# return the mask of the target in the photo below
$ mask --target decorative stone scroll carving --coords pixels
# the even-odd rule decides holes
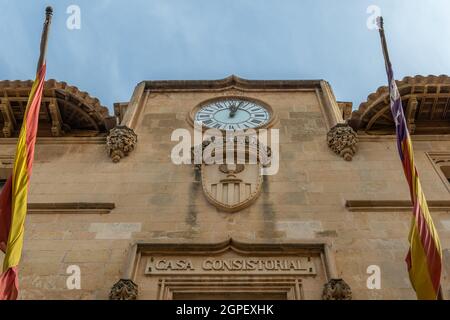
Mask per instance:
[[[121,125],[111,129],[106,139],[106,143],[108,154],[111,157],[112,161],[116,163],[133,151],[136,146],[137,142],[137,136],[134,131],[126,126]]]
[[[111,289],[109,297],[110,300],[135,300],[137,299],[138,291],[138,286],[132,280],[128,279],[120,279]]]
[[[351,300],[352,298],[352,292],[350,286],[342,279],[332,279],[328,282],[324,286],[322,297],[323,300]]]
[[[335,126],[328,132],[327,137],[328,146],[337,154],[343,157],[347,161],[351,161],[353,157],[356,152],[357,143],[358,143],[357,133],[347,124],[340,123]]]

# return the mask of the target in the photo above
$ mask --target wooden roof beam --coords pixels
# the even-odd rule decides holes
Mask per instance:
[[[371,118],[366,127],[365,131],[368,132],[379,118],[385,113],[389,111],[390,106],[388,105],[387,105],[382,108]],[[394,121],[391,118],[392,122]]]

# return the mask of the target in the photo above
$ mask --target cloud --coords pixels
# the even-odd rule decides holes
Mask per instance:
[[[386,83],[378,34],[366,28],[366,8],[372,4],[379,5],[385,17],[390,49],[397,79],[406,75],[450,73],[450,43],[450,24],[447,17],[450,7],[449,0],[437,0],[426,2],[418,0],[352,0],[340,1],[330,0],[282,1],[270,0],[256,3],[251,0],[210,1],[204,0],[135,0],[131,1],[91,0],[58,0],[53,3],[55,11],[48,52],[48,76],[71,83],[99,98],[103,104],[111,108],[114,102],[129,100],[136,84],[142,80],[161,79],[212,79],[224,77],[232,73],[252,79],[325,79],[330,81],[339,100],[353,101],[356,106],[378,87]],[[19,0],[0,0],[2,25],[0,35],[6,45],[0,52],[0,79],[31,79],[34,75],[45,3],[39,1]],[[82,30],[68,30],[65,25],[67,17],[66,8],[75,3],[81,7]]]

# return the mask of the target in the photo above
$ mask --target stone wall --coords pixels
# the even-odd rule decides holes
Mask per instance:
[[[107,299],[112,285],[121,278],[130,244],[136,241],[189,243],[194,242],[220,242],[230,238],[246,241],[285,242],[305,240],[330,243],[334,253],[337,272],[352,288],[354,299],[414,299],[415,295],[410,286],[404,260],[408,246],[407,240],[411,213],[407,210],[350,211],[345,206],[346,200],[408,200],[409,193],[397,154],[395,142],[392,138],[364,138],[359,142],[358,151],[351,162],[344,161],[327,147],[326,136],[329,126],[323,100],[314,90],[298,91],[253,91],[245,93],[245,97],[256,98],[272,106],[280,118],[275,127],[280,129],[280,169],[277,175],[265,177],[262,194],[252,206],[237,213],[222,213],[208,203],[192,166],[171,163],[170,152],[176,142],[169,141],[172,130],[179,128],[192,129],[186,121],[189,111],[204,100],[226,94],[208,91],[143,93],[145,101],[134,129],[139,138],[135,151],[115,164],[106,154],[104,141],[72,143],[38,143],[29,201],[33,203],[96,202],[115,203],[115,209],[108,214],[61,213],[31,214],[27,217],[24,252],[20,267],[21,299]],[[432,140],[414,142],[416,162],[428,200],[450,200],[449,192],[437,174],[425,153],[450,150],[450,139]],[[450,264],[450,218],[447,211],[432,210],[433,216],[443,244],[446,265]],[[69,265],[78,265],[81,269],[81,290],[66,290],[66,270]],[[381,290],[368,290],[366,285],[368,265],[380,265],[382,275]],[[0,155],[13,155],[14,144],[1,144]],[[447,266],[443,274],[443,287],[446,295],[450,296]]]

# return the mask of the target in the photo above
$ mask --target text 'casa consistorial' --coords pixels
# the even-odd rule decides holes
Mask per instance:
[[[199,273],[203,274],[208,273],[217,273],[250,272],[253,274],[266,274],[275,272],[279,273],[309,275],[316,275],[316,270],[312,257],[276,258],[264,258],[262,257],[248,258],[220,259],[216,258],[198,258],[176,259],[164,257],[149,257],[147,263],[145,270],[145,274],[153,275],[156,274],[162,274],[187,273],[192,274]]]

